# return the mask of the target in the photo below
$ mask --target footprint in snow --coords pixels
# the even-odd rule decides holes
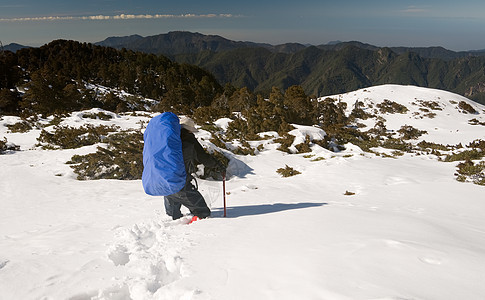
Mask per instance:
[[[186,240],[186,236],[183,231],[175,230],[181,225],[186,223],[183,218],[176,221],[153,221],[146,223],[137,224],[130,228],[119,228],[115,229],[116,240],[107,250],[107,258],[116,266],[125,270],[130,276],[123,279],[119,286],[130,292],[130,298],[136,298],[138,294],[157,296],[162,295],[166,295],[169,299],[176,295],[172,293],[183,295],[194,291],[180,290],[175,292],[167,286],[187,276],[183,262],[183,258],[179,254],[182,250],[190,245],[190,242]],[[136,295],[131,295],[133,291]]]
[[[244,191],[251,190],[256,190],[259,188],[255,185],[248,184],[250,185],[245,185],[241,187],[241,191],[246,192]]]
[[[435,257],[418,257],[419,260],[425,263],[433,265],[441,265],[442,263],[442,259]]]
[[[115,245],[113,248],[108,251],[108,258],[113,262],[115,266],[126,265],[130,260],[128,250],[125,246],[121,245]]]
[[[0,270],[4,268],[9,262],[9,260],[0,260]]]

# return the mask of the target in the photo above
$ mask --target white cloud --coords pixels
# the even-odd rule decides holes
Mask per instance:
[[[413,6],[408,6],[407,8],[400,11],[402,13],[422,13],[429,12],[429,10],[430,9],[421,7]]]
[[[118,20],[141,19],[156,19],[179,18],[228,18],[237,17],[237,16],[230,14],[165,14],[120,14],[118,15],[103,15],[81,16],[52,16],[34,17],[12,18],[0,18],[0,22],[13,22],[36,21],[48,21],[71,20]]]

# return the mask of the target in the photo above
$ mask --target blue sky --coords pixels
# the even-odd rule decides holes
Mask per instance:
[[[258,0],[233,1],[225,0],[179,0],[175,1],[151,0],[0,0],[0,40],[4,44],[15,42],[26,45],[38,46],[59,38],[90,42],[96,42],[111,36],[124,36],[134,34],[145,36],[181,30],[220,35],[229,39],[270,43],[275,44],[290,42],[308,43],[316,45],[335,40],[347,41],[356,40],[379,46],[441,46],[453,50],[466,50],[485,49],[485,0],[463,0],[459,1],[439,0],[359,0],[298,0]]]

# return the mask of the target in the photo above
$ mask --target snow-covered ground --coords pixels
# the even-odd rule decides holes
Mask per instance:
[[[226,184],[227,218],[222,213],[222,182],[199,180],[199,187],[213,211],[213,217],[187,225],[188,216],[175,222],[165,215],[162,198],[145,195],[140,181],[121,181],[113,180],[79,181],[66,162],[74,155],[96,151],[94,146],[71,150],[43,150],[34,147],[39,130],[26,133],[9,133],[4,125],[18,121],[12,117],[2,117],[0,121],[0,137],[21,146],[21,151],[0,154],[0,299],[112,299],[451,299],[485,299],[485,187],[455,180],[456,163],[439,162],[435,156],[407,154],[396,159],[377,156],[348,145],[345,151],[334,153],[315,145],[311,154],[288,154],[276,150],[277,144],[266,140],[264,150],[255,156],[234,156],[228,171],[231,175]],[[457,95],[441,91],[405,86],[386,85],[337,96],[351,106],[358,100],[375,104],[387,99],[406,105],[410,111],[406,114],[383,114],[388,129],[396,130],[406,124],[429,132],[420,139],[447,144],[467,143],[475,139],[485,139],[485,128],[481,125],[469,125],[468,120],[475,118],[485,123],[485,108]],[[63,122],[67,125],[95,122],[137,129],[146,117],[118,116],[110,121],[86,119],[74,114]],[[438,101],[442,108],[434,118],[422,117],[416,100]],[[456,109],[459,101],[470,102],[479,113],[475,115],[465,114]],[[286,165],[300,171],[299,175],[283,179],[276,171]],[[317,136],[321,133],[298,125],[295,135],[311,134]],[[206,144],[208,132],[200,131],[199,138]]]

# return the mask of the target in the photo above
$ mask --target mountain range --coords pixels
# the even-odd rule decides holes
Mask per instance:
[[[10,44],[3,46],[0,50],[4,51],[8,51],[15,52],[18,50],[25,48],[30,48],[27,46],[22,45],[15,43],[10,43]]]
[[[402,84],[441,89],[460,94],[480,103],[485,103],[485,50],[455,52],[441,47],[380,47],[356,41],[344,42],[336,41],[317,46],[294,43],[275,45],[243,41],[233,41],[217,35],[210,35],[181,31],[177,31],[146,37],[138,35],[118,37],[110,37],[94,44],[119,49],[126,49],[165,56],[178,63],[196,65],[212,73],[221,84],[230,84],[237,87],[247,87],[252,90],[267,95],[273,86],[284,90],[293,85],[301,85],[308,95],[322,96],[341,93],[381,84]],[[10,44],[3,49],[13,51],[24,46]]]
[[[179,31],[147,37],[136,35],[124,37],[112,37],[96,44],[164,55],[179,63],[193,64],[203,68],[212,73],[221,84],[229,83],[238,87],[245,86],[257,92],[268,93],[274,85],[283,90],[293,85],[301,85],[308,94],[319,96],[346,92],[357,89],[382,84],[403,84],[442,89],[460,94],[481,103],[485,103],[485,51],[468,51],[456,52],[440,47],[380,47],[360,42],[335,42],[317,46],[294,43],[275,45],[260,43],[232,41],[219,36]]]
[[[157,54],[162,54],[166,56],[172,56],[182,54],[192,54],[206,51],[219,52],[243,48],[263,48],[278,53],[295,53],[309,47],[314,46],[323,50],[340,50],[348,46],[352,46],[375,51],[381,48],[377,46],[356,41],[350,41],[346,42],[338,41],[332,41],[326,44],[314,45],[295,43],[288,43],[273,45],[266,43],[258,43],[246,41],[233,41],[217,35],[206,35],[199,33],[195,33],[184,31],[174,31],[169,33],[144,37],[140,35],[134,35],[118,37],[109,37],[102,41],[95,43],[96,45],[107,46],[121,49],[126,48],[132,50]],[[457,52],[440,47],[389,47],[394,53],[401,54],[407,52],[413,52],[425,58],[437,58],[447,60],[464,57],[485,55],[485,49],[481,50],[462,51]]]

